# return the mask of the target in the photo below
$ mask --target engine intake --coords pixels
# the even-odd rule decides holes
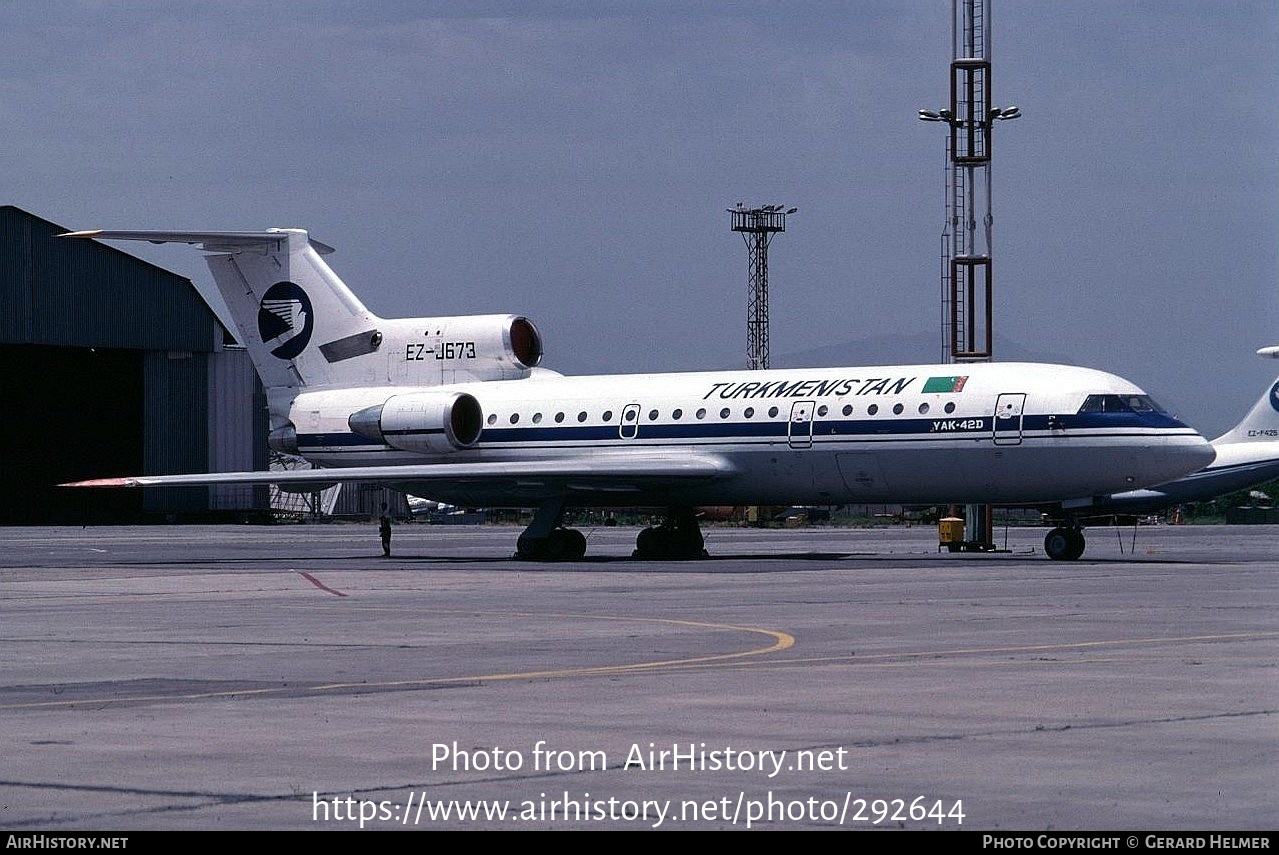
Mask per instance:
[[[459,392],[425,392],[393,396],[383,403],[360,410],[350,415],[348,425],[355,434],[399,449],[422,453],[444,453],[472,447],[478,441],[483,425],[483,415],[479,402],[470,394]]]

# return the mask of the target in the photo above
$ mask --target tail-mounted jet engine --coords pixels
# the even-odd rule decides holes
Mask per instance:
[[[484,315],[383,321],[380,330],[384,335],[378,348],[389,352],[392,380],[406,385],[420,385],[524,378],[540,363],[543,353],[542,339],[534,324],[525,317],[513,315]]]
[[[358,435],[403,450],[427,454],[443,453],[471,447],[478,441],[483,425],[482,409],[475,397],[464,392],[421,392],[393,396],[381,404],[365,408],[354,413],[348,419],[349,428]]]

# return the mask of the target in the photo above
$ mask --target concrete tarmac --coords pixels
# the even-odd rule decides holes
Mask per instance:
[[[205,526],[0,529],[0,684],[0,829],[21,832],[316,829],[877,829],[1041,831],[1274,831],[1279,823],[1279,529],[1261,526],[1092,529],[1081,561],[1052,562],[1042,552],[1043,529],[998,530],[1003,553],[938,553],[935,528],[707,529],[708,561],[631,560],[635,528],[591,529],[586,561],[540,565],[511,558],[518,528],[405,525],[396,526],[392,558],[382,558],[376,525]]]

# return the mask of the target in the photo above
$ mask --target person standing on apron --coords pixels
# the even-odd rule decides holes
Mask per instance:
[[[391,523],[391,518],[387,503],[383,502],[381,506],[381,513],[379,519],[379,530],[384,556],[389,557],[391,554],[391,538],[392,534]]]

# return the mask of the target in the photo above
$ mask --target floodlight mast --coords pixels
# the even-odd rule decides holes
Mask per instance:
[[[937,110],[919,109],[919,120],[944,123],[950,128],[946,146],[945,200],[946,214],[941,241],[942,290],[941,313],[943,362],[985,362],[993,359],[993,218],[991,196],[992,129],[995,122],[1020,118],[1019,107],[992,107],[991,24],[988,0],[952,0],[952,28],[953,57],[950,68],[950,107]],[[963,549],[994,550],[991,507],[966,504]],[[1009,411],[992,414],[992,421],[1013,423],[1020,435],[1021,409],[1010,404]],[[983,229],[978,229],[977,215],[980,210]]]
[[[991,172],[993,123],[1021,117],[1019,107],[992,107],[989,0],[952,0],[954,58],[950,67],[950,106],[939,110],[919,109],[919,120],[947,124],[949,131],[946,153],[946,217],[942,237],[942,349],[944,362],[988,361],[993,358],[993,304]],[[983,228],[978,228],[979,211]]]
[[[731,230],[742,234],[748,249],[749,273],[747,319],[747,359],[749,369],[765,369],[769,367],[768,266],[768,247],[774,234],[786,231],[786,218],[798,208],[775,205],[748,207],[739,202],[736,207],[727,209],[732,216]]]

